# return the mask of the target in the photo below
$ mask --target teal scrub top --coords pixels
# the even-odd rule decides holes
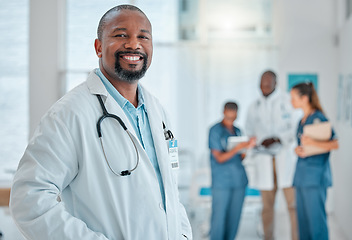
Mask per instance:
[[[329,160],[330,152],[311,156],[304,158],[298,157],[295,174],[294,177],[293,186],[300,187],[313,187],[319,186],[324,187],[328,187],[332,186],[332,177]],[[316,111],[309,116],[306,121],[303,125],[301,120],[299,124],[297,131],[297,141],[299,146],[301,142],[300,138],[303,133],[303,129],[305,125],[307,125],[319,122],[324,122],[328,121],[328,120],[321,111]],[[332,128],[332,132],[330,140],[337,138],[334,131]]]
[[[234,155],[231,159],[226,162],[222,163],[218,163],[212,153],[210,151],[210,157],[212,177],[212,188],[234,188],[243,187],[247,186],[248,182],[247,176],[244,168],[242,162],[241,154]],[[234,127],[234,133],[230,133],[221,122],[216,124],[210,129],[209,134],[209,146],[210,150],[214,149],[222,152],[226,152],[228,137],[233,136],[241,136],[241,132],[239,128]]]

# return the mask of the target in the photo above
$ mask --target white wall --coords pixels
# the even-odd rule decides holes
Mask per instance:
[[[61,96],[63,88],[62,81],[62,72],[65,67],[65,32],[66,34],[65,25],[66,1],[59,1],[31,0],[30,5],[29,52],[29,76],[30,122],[30,137],[44,114],[57,99]]]
[[[281,88],[287,90],[287,78],[289,73],[303,74],[308,73],[318,74],[318,92],[324,109],[328,117],[334,124],[336,112],[335,109],[337,86],[336,87],[337,75],[337,47],[334,41],[335,33],[335,5],[334,1],[326,0],[300,0],[290,1],[274,0],[274,32],[276,45],[278,46],[278,64],[280,83]],[[328,195],[327,208],[330,213],[332,211],[334,198],[333,189],[329,189]],[[334,162],[335,157],[333,155],[330,161]]]
[[[352,234],[351,222],[352,210],[351,202],[352,196],[352,188],[350,184],[352,181],[352,151],[351,144],[352,136],[351,107],[350,110],[350,117],[349,121],[341,119],[337,121],[336,128],[338,132],[340,147],[339,151],[336,152],[333,165],[335,186],[334,195],[334,212],[338,221],[346,236],[351,236]],[[339,30],[338,72],[339,76],[343,76],[345,82],[347,82],[347,77],[350,76],[349,82],[352,82],[352,37],[352,17],[350,16],[349,20],[341,24]],[[352,89],[350,88],[349,90],[352,95]],[[352,104],[352,100],[350,98],[350,104]],[[347,114],[344,110],[342,113]],[[341,94],[339,97],[342,98]]]
[[[335,28],[335,22],[334,1],[326,0],[313,0],[307,1],[303,0],[289,1],[275,0],[274,9],[274,27],[276,43],[279,48],[278,65],[279,63],[279,74],[282,79],[287,79],[287,73],[317,73],[319,80],[319,93],[321,96],[321,101],[329,116],[335,116],[334,109],[335,105],[331,103],[330,99],[335,97],[335,91],[331,91],[331,82],[336,79],[336,53],[337,49],[334,44]],[[286,89],[286,80],[283,87]]]

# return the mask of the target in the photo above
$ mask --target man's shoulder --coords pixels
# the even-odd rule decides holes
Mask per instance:
[[[140,88],[143,94],[145,106],[146,110],[148,114],[151,114],[158,118],[159,117],[165,123],[168,128],[172,128],[172,123],[170,115],[167,108],[164,107],[161,103],[158,98],[148,91],[143,85],[139,85]]]
[[[222,122],[219,122],[211,126],[209,131],[212,132],[218,132],[222,130],[223,128],[222,124],[220,123]]]
[[[143,95],[145,99],[147,105],[151,104],[155,104],[158,107],[163,109],[163,107],[158,98],[155,96],[148,90],[142,85],[140,85],[140,87],[143,93]]]
[[[261,100],[262,100],[259,96],[258,98],[254,100],[254,101],[250,103],[249,108],[249,110],[252,110],[260,106],[261,104]]]
[[[277,90],[278,92],[277,97],[280,98],[287,100],[290,100],[290,94],[288,92],[284,91],[283,91],[281,89]]]
[[[48,114],[53,114],[57,115],[60,114],[77,113],[83,111],[87,105],[90,105],[90,102],[93,95],[90,93],[86,82],[84,82],[74,88],[63,96],[57,102],[53,104],[51,108],[49,109]]]

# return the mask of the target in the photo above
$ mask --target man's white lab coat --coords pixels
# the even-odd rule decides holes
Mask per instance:
[[[246,127],[246,132],[248,136],[256,136],[258,146],[265,139],[273,137],[278,137],[281,141],[282,147],[278,154],[275,157],[275,161],[278,187],[283,188],[292,187],[293,177],[295,170],[297,158],[294,152],[295,145],[295,136],[298,122],[297,121],[297,112],[294,112],[290,102],[289,96],[285,93],[277,89],[267,97],[262,96],[250,105],[247,116]],[[248,161],[254,161],[254,169],[253,176],[250,176],[250,186],[251,186],[260,190],[272,190],[274,186],[273,167],[272,156],[267,154],[254,154],[249,150]]]
[[[165,191],[166,212],[163,206],[158,180],[153,167],[146,153],[135,134],[134,130],[124,112],[116,102],[108,93],[100,79],[93,70],[86,81],[67,94],[54,105],[42,119],[21,160],[12,185],[10,208],[13,218],[23,234],[29,239],[37,240],[60,239],[88,240],[107,239],[115,240],[124,239],[186,239],[183,234],[191,239],[191,228],[184,208],[179,201],[176,176],[171,167],[162,124],[163,120],[169,130],[169,125],[162,108],[158,101],[144,89],[145,102]],[[140,157],[139,166],[130,176],[119,177],[113,174],[106,163],[96,130],[96,124],[103,111],[95,94],[101,94],[108,111],[120,117],[133,135]],[[115,172],[133,168],[136,163],[136,152],[129,137],[116,120],[103,120],[102,129],[104,146],[108,160]]]

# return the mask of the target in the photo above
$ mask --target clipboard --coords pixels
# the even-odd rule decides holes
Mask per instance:
[[[330,140],[332,132],[331,122],[325,121],[327,122],[323,122],[306,125],[303,128],[303,135],[305,135],[315,140],[322,141],[326,141]],[[307,157],[308,156],[309,156],[321,154],[329,152],[329,150],[324,149],[314,146],[303,146],[304,151]]]
[[[249,137],[247,136],[230,136],[229,138],[228,136],[227,147],[227,151],[231,150],[232,148],[236,146],[240,143],[249,141]]]

